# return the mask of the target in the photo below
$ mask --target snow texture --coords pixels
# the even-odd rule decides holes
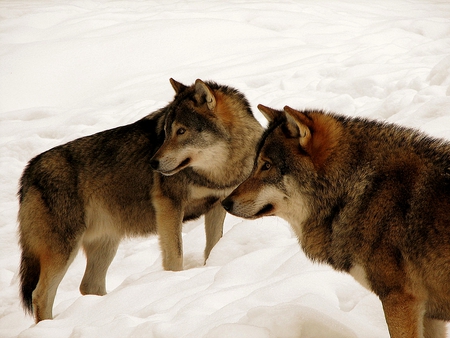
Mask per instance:
[[[85,265],[83,253],[79,254],[59,287],[54,306],[54,320],[33,324],[32,318],[23,314],[18,295],[18,269],[20,253],[17,240],[18,180],[27,161],[43,151],[76,138],[132,122],[165,105],[174,96],[169,77],[190,85],[198,78],[233,86],[245,93],[258,119],[265,125],[265,120],[255,107],[260,103],[277,108],[289,105],[299,109],[316,108],[392,122],[419,129],[437,137],[450,138],[450,4],[446,1],[418,0],[342,1],[324,0],[235,1],[83,0],[2,0],[0,7],[0,337],[58,337],[158,337],[253,338],[296,337],[377,338],[389,336],[379,300],[347,275],[333,271],[330,267],[311,263],[302,252],[288,224],[274,216],[250,222],[227,215],[224,234],[204,266],[202,260],[205,238],[202,219],[184,225],[185,270],[181,272],[163,272],[157,236],[125,240],[107,274],[107,296],[81,296],[78,289]]]

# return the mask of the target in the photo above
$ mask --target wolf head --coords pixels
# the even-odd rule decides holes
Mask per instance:
[[[235,139],[246,136],[233,134],[239,124],[248,123],[249,119],[239,115],[251,115],[253,120],[248,127],[255,129],[253,115],[248,102],[243,95],[236,90],[226,86],[220,86],[213,82],[204,82],[198,79],[194,84],[188,87],[171,79],[171,83],[176,93],[175,99],[167,108],[167,113],[164,126],[165,138],[163,144],[151,159],[151,165],[153,169],[167,176],[172,175],[187,167],[199,170],[208,170],[212,171],[225,168],[224,163],[229,160],[231,148]],[[259,139],[259,124],[257,125],[258,134],[255,139]],[[245,129],[241,129],[241,134],[245,134]]]
[[[227,211],[237,216],[252,219],[269,215],[277,215],[295,224],[308,215],[308,200],[320,186],[320,175],[327,170],[327,163],[334,148],[337,144],[338,127],[333,118],[320,112],[298,111],[286,106],[283,111],[273,109],[259,105],[259,109],[268,120],[269,124],[260,141],[254,166],[250,176],[225,199],[222,204]]]

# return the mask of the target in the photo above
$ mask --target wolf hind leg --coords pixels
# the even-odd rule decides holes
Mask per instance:
[[[39,253],[40,273],[39,280],[35,289],[32,294],[32,302],[33,312],[36,323],[42,320],[53,318],[52,309],[58,286],[63,278],[68,268],[74,259],[78,251],[78,245],[68,255],[54,252],[48,249]]]
[[[425,317],[424,320],[424,338],[445,338],[446,336],[446,324],[444,321],[432,319]]]
[[[382,303],[385,316],[391,338],[423,338],[423,324],[424,302],[418,299],[414,295],[403,292],[390,292],[387,296],[380,298]]]
[[[93,240],[83,242],[83,247],[87,260],[86,268],[80,287],[81,294],[85,295],[89,294],[102,296],[106,294],[106,277],[107,271],[116,253],[121,239],[108,236],[103,236],[103,237]]]
[[[219,204],[218,204],[205,214],[205,222],[206,244],[204,254],[205,263],[209,256],[211,251],[223,235],[223,225],[226,214],[225,209]]]

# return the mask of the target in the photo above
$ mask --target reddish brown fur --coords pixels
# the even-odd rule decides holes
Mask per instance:
[[[316,114],[312,113],[310,118],[314,121],[311,124],[311,135],[312,133],[311,141],[305,149],[308,154],[310,154],[312,161],[317,170],[327,169],[324,167],[328,159],[338,145],[341,133],[341,129],[334,119],[329,116],[321,114]]]
[[[220,110],[220,117],[226,127],[231,128],[233,127],[233,124],[237,123],[241,123],[241,121],[237,121],[235,117],[234,116],[233,111],[235,111],[240,108],[236,107],[236,104],[230,104],[224,97],[224,93],[219,93],[221,94],[216,95],[216,102],[218,109],[219,112]]]

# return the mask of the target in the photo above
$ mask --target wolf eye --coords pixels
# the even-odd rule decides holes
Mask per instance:
[[[185,133],[186,131],[186,129],[184,128],[179,128],[176,132],[177,135],[181,135]]]
[[[267,162],[263,162],[265,163],[263,164],[261,169],[262,171],[266,171],[270,169],[271,167],[271,163]]]

